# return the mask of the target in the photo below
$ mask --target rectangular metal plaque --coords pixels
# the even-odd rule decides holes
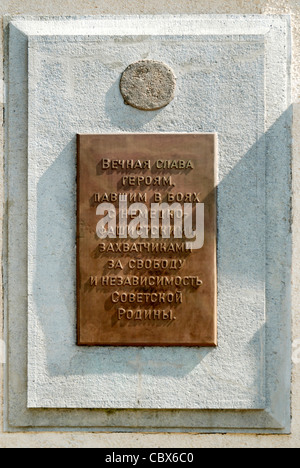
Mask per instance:
[[[78,135],[77,198],[77,345],[146,346],[217,346],[216,301],[216,145],[217,138],[215,134],[120,134],[116,135]]]

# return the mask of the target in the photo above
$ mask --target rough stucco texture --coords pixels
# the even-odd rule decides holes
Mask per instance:
[[[30,227],[28,232],[29,282],[28,317],[28,406],[39,408],[67,407],[90,408],[264,408],[264,367],[262,363],[265,311],[265,261],[264,257],[266,220],[262,215],[264,203],[265,144],[259,142],[264,132],[264,39],[252,41],[247,31],[238,42],[222,42],[218,34],[207,40],[201,38],[183,39],[179,34],[162,42],[160,38],[133,42],[110,39],[94,43],[80,31],[81,41],[79,45],[61,37],[57,45],[36,37],[33,43],[29,39],[29,77],[28,182]],[[215,132],[219,133],[218,198],[219,215],[218,256],[219,347],[215,350],[184,349],[162,349],[84,348],[73,345],[75,323],[74,284],[65,280],[75,276],[74,239],[73,227],[76,223],[74,208],[74,131],[77,127],[79,133],[156,132],[176,132],[178,128],[187,131]],[[157,114],[142,113],[122,104],[118,79],[122,70],[137,56],[142,57],[148,53],[173,66],[178,80],[179,91],[172,105]],[[219,65],[212,72],[218,91],[210,88],[211,75],[207,70],[211,62]],[[103,73],[98,56],[105,63],[108,51],[112,65]],[[228,118],[228,96],[239,122]],[[232,127],[241,134],[241,138],[230,138]],[[137,31],[141,18],[136,25],[132,17],[130,30]],[[226,347],[229,335],[235,344],[234,349]],[[161,31],[161,23],[156,20],[154,32]],[[206,20],[206,28],[213,27],[210,15]],[[232,255],[232,237],[238,256]],[[73,71],[73,83],[69,84],[70,66]],[[47,115],[59,115],[48,123]],[[64,329],[63,343],[57,339]],[[51,188],[61,195],[62,204]],[[53,205],[43,200],[58,200]],[[71,63],[69,57],[70,43],[72,48]],[[239,210],[233,209],[237,199]],[[273,69],[273,81],[278,70]],[[191,106],[189,96],[194,96]],[[56,300],[51,296],[56,290]]]
[[[222,14],[226,13],[243,14],[291,14],[293,31],[293,81],[292,86],[294,106],[293,189],[293,266],[292,289],[293,314],[294,362],[292,396],[293,411],[292,434],[288,436],[225,435],[139,434],[43,433],[25,433],[7,434],[3,432],[2,425],[3,418],[1,413],[0,447],[154,447],[300,447],[300,354],[299,349],[300,335],[298,302],[300,298],[300,250],[298,238],[300,231],[300,163],[299,151],[300,147],[300,107],[298,103],[300,96],[300,0],[256,0],[252,1],[236,0],[213,0],[209,2],[202,0],[146,0],[114,0],[107,2],[103,0],[95,1],[67,0],[63,2],[55,0],[51,2],[35,0],[3,0],[0,6],[0,15],[32,14],[37,15],[114,14],[149,14],[174,13],[203,14],[207,13]],[[2,85],[2,58],[0,64],[0,85]],[[0,331],[0,339],[3,339],[3,329],[1,320]],[[3,135],[0,131],[0,147],[2,147]],[[5,370],[1,368],[0,373],[0,380]],[[5,101],[1,91],[0,100]],[[3,182],[1,178],[0,189],[2,191]],[[4,44],[0,43],[0,54]],[[3,210],[1,206],[0,211],[1,220]]]

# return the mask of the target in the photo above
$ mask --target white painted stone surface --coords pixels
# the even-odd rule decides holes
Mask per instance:
[[[29,39],[29,213],[28,236],[29,328],[28,407],[163,408],[259,408],[264,406],[264,359],[265,283],[265,233],[264,204],[265,148],[263,138],[264,130],[264,40],[246,36],[233,38],[195,37],[182,42],[178,35],[166,40],[122,37],[83,38],[78,45],[78,38]],[[199,131],[208,132],[216,131],[219,135],[219,179],[218,194],[219,216],[218,262],[219,290],[219,349],[188,349],[82,348],[75,345],[76,322],[75,289],[76,267],[75,257],[76,133],[151,132],[175,132],[180,130],[187,132]],[[146,54],[172,65],[178,78],[178,90],[175,103],[166,109],[150,115],[124,105],[119,89],[120,75],[127,65]]]
[[[10,82],[10,110],[15,109],[15,97],[23,102],[26,79],[23,60],[26,43],[20,40],[20,29],[29,36],[29,119],[28,174],[29,178],[28,283],[29,291],[28,406],[50,408],[223,408],[268,409],[249,414],[246,431],[256,428],[288,430],[289,358],[282,350],[289,350],[289,311],[288,288],[290,258],[288,252],[282,265],[282,249],[289,249],[288,201],[290,194],[288,132],[290,121],[287,59],[289,31],[287,18],[186,18],[170,27],[171,19],[151,20],[103,20],[90,29],[90,35],[101,36],[75,41],[69,34],[79,34],[81,22],[15,21],[11,29]],[[125,132],[129,131],[218,131],[220,141],[219,236],[219,348],[214,350],[158,349],[77,349],[74,344],[75,309],[74,305],[75,133]],[[117,88],[119,75],[128,63],[146,53],[152,58],[176,63],[175,70],[181,84],[173,104],[151,116],[123,106]],[[24,128],[12,111],[9,118],[10,141],[8,170],[11,200],[14,204],[10,211],[11,248],[20,234],[23,242],[26,217],[20,208],[25,208],[24,139],[26,132],[25,109],[18,108]],[[89,417],[55,412],[52,416],[56,426],[76,425],[78,417],[83,425],[107,427],[125,425],[132,428],[134,416],[120,414],[105,424],[105,416]],[[13,287],[21,265],[26,265],[26,257],[9,249],[11,260],[8,268],[11,312],[10,333],[25,334],[20,323],[17,333],[13,306],[19,298]],[[184,417],[169,413],[146,415],[144,411],[139,418],[141,427],[147,427],[146,420],[156,427],[181,427]],[[17,415],[15,384],[11,384],[11,425],[42,425],[43,416]],[[229,412],[227,416],[215,413],[215,429],[243,427],[240,416]],[[185,427],[208,427],[211,412],[195,412]],[[160,39],[161,35],[177,29],[179,34],[193,37]],[[132,29],[153,37],[127,38]],[[275,350],[279,353],[281,367],[271,357]],[[123,35],[117,42],[109,36],[117,33]],[[85,101],[87,80],[91,101]],[[17,358],[12,356],[12,369],[17,370]],[[211,74],[216,78],[216,86],[211,88]],[[200,91],[195,76],[205,85]],[[24,132],[16,142],[16,131]],[[235,249],[229,245],[234,238],[236,242]],[[267,264],[267,284],[263,283]],[[264,130],[268,149],[265,154]],[[279,391],[281,404],[275,399]],[[23,293],[27,292],[22,278]],[[16,218],[22,222],[16,228]],[[265,223],[265,194],[267,223]],[[123,49],[121,62],[119,50]]]
[[[0,364],[5,364],[6,362],[6,349],[5,342],[2,340],[0,340]]]

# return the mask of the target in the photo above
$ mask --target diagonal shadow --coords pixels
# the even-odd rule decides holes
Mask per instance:
[[[218,213],[218,233],[217,246],[218,268],[218,312],[219,348],[183,348],[173,348],[166,361],[162,348],[122,348],[122,362],[113,349],[81,347],[79,352],[75,346],[76,336],[76,299],[75,294],[76,262],[76,169],[75,165],[76,143],[75,135],[56,160],[45,172],[38,183],[37,200],[37,224],[36,267],[33,298],[41,328],[47,337],[47,369],[50,376],[64,375],[64,362],[62,358],[65,344],[74,343],[74,354],[69,366],[71,375],[102,374],[112,374],[121,369],[123,360],[128,363],[126,373],[168,376],[180,378],[189,374],[202,362],[211,379],[219,379],[210,363],[217,360],[221,349],[240,346],[235,337],[244,338],[251,354],[261,359],[262,367],[257,370],[256,379],[261,379],[264,372],[264,360],[265,346],[270,344],[274,315],[281,313],[282,297],[286,295],[285,289],[290,277],[291,241],[285,236],[290,222],[290,161],[274,159],[270,151],[276,139],[277,144],[287,145],[289,141],[289,129],[285,126],[292,120],[290,107],[274,124],[222,178],[217,187]],[[239,330],[239,323],[245,314],[249,314],[250,320],[257,320],[256,332],[249,337],[246,330]],[[286,141],[278,142],[278,135],[285,135]],[[72,168],[67,175],[64,170],[67,163]],[[230,363],[222,362],[224,367],[230,369]],[[57,277],[64,277],[64,281],[57,283]],[[222,154],[222,134],[220,140],[220,154]],[[232,300],[232,308],[227,308]]]

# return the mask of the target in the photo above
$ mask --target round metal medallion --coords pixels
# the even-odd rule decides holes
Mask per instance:
[[[149,60],[143,60],[129,65],[122,75],[120,82],[120,90],[126,104],[138,109],[148,111],[152,111],[160,109],[166,106],[173,100],[175,91],[176,81],[174,73],[171,68],[161,62]]]

